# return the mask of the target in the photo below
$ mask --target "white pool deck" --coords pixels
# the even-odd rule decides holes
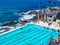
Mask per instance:
[[[47,22],[39,21],[39,24],[38,22],[36,23],[35,24],[46,27],[46,28],[57,29],[55,30],[60,30],[60,26],[59,28],[55,22],[54,22],[50,25],[49,26]]]
[[[9,32],[5,32],[1,34],[0,35],[2,35],[8,33],[15,30],[25,26],[28,24],[35,24],[40,26],[44,26],[44,27],[53,29],[60,30],[60,28],[55,25],[54,23],[50,25],[49,26],[47,22],[39,21],[39,23],[37,22],[33,23],[35,22],[26,23],[24,26],[20,26],[14,29],[7,31]]]

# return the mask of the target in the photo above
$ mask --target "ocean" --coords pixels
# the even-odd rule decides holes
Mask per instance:
[[[9,17],[9,15],[13,15],[12,13],[21,13],[21,12],[26,12],[30,10],[37,10],[37,9],[43,9],[47,7],[60,6],[60,1],[59,0],[50,0],[50,3],[48,3],[49,2],[48,0],[46,0],[44,1],[44,0],[0,0],[0,18],[1,19],[0,22],[5,22],[6,21],[7,22],[8,21],[8,18],[6,19],[6,17],[5,16],[7,15],[7,17]],[[4,19],[2,19],[1,17],[3,17]],[[11,16],[12,19],[14,18]],[[9,21],[11,20],[10,18]],[[1,16],[2,14],[3,16]],[[55,2],[55,3],[52,3]],[[5,21],[4,20],[5,19]],[[14,15],[15,16],[15,15]]]
[[[0,0],[0,13],[5,12],[21,12],[25,11],[38,9],[41,8],[46,8],[48,6],[60,6],[60,1],[58,0],[50,0],[50,2],[52,3],[48,4],[48,0],[43,1],[45,0]],[[52,2],[57,2],[55,4]],[[42,2],[41,4],[39,3]]]

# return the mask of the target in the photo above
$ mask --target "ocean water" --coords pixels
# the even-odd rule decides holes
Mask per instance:
[[[52,3],[48,4],[48,0],[43,1],[45,0],[1,0],[0,3],[0,13],[5,12],[21,12],[25,11],[38,9],[41,8],[46,8],[48,6],[60,6],[60,1],[56,0],[50,0],[50,2]],[[54,5],[53,2],[56,2]],[[39,3],[42,2],[42,4]]]
[[[60,6],[60,1],[59,0],[50,0],[51,3],[48,4],[48,0],[45,0],[45,1],[44,0],[0,0],[0,19],[2,20],[0,22],[5,22],[6,21],[7,22],[8,20],[10,21],[11,20],[11,18],[13,19],[13,17],[12,16],[10,16],[11,17],[10,19],[7,18],[7,20],[5,16],[7,15],[7,17],[9,17],[9,15],[15,15],[11,13],[21,13],[21,12],[26,12],[30,10],[36,10],[36,9],[44,9],[44,8],[48,7],[48,6],[53,7],[53,6]],[[53,2],[56,2],[55,4]],[[42,3],[40,4],[40,2]],[[3,19],[1,17],[3,17]],[[4,21],[4,20],[6,20]],[[2,15],[2,16],[1,16]],[[15,20],[15,19],[14,19]],[[18,19],[17,20],[18,20]]]

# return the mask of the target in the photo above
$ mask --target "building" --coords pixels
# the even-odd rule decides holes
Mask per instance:
[[[59,11],[56,17],[57,18],[56,23],[57,21],[59,28],[60,26],[60,13]]]

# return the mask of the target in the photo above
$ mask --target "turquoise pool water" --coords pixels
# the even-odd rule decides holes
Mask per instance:
[[[49,43],[51,39],[55,39],[55,41],[58,37],[58,32],[56,31],[52,31],[52,29],[41,27],[43,26],[40,26],[32,24],[29,24],[19,29],[13,31],[0,36],[0,45],[49,45]]]

